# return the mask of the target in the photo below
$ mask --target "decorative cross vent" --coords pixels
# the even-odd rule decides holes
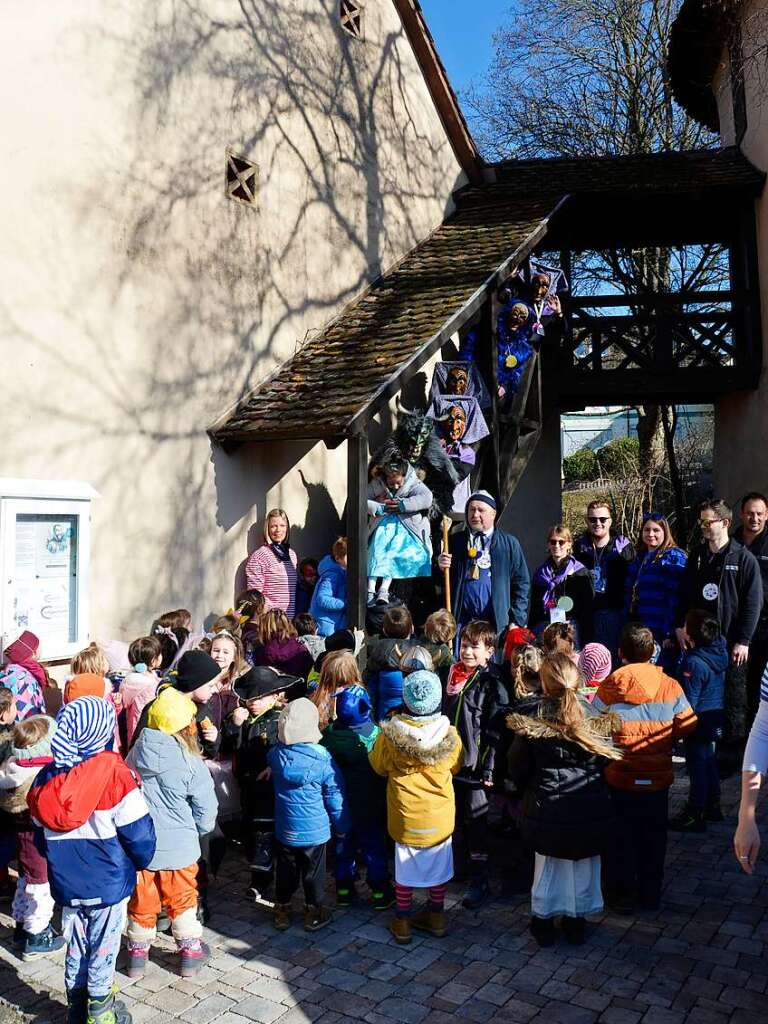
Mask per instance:
[[[257,201],[258,189],[258,166],[242,157],[235,155],[229,148],[226,154],[226,193],[229,198],[245,204],[255,206]]]
[[[339,10],[341,27],[345,32],[354,37],[359,39],[363,39],[363,6],[355,0],[340,0]]]

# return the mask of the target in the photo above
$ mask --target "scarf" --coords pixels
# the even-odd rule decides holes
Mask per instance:
[[[51,742],[51,751],[56,767],[71,768],[106,749],[114,735],[116,723],[115,711],[111,704],[100,698],[91,695],[79,698],[64,706],[57,717],[57,729]]]
[[[290,544],[286,541],[282,542],[271,542],[269,546],[278,561],[284,563],[290,560]]]
[[[450,669],[446,687],[446,691],[449,696],[454,696],[460,692],[475,670],[464,666],[461,662],[457,662]]]
[[[564,564],[556,569],[550,558],[535,570],[533,583],[544,588],[543,606],[545,611],[556,607],[555,590],[566,578],[584,567],[573,555],[569,555]]]

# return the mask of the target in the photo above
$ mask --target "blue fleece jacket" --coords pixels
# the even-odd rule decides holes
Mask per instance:
[[[728,653],[724,637],[718,637],[711,645],[691,649],[683,659],[680,671],[680,683],[691,706],[697,715],[706,711],[721,710],[724,706],[725,677],[728,664]]]
[[[343,834],[347,832],[351,824],[343,777],[327,749],[315,743],[300,743],[287,745],[279,743],[268,753],[268,762],[271,769],[275,795],[275,836],[286,846],[302,847],[323,844],[330,839],[332,823],[336,833]]]
[[[625,614],[633,613],[653,634],[659,644],[672,634],[675,625],[676,613],[687,557],[681,549],[673,547],[657,557],[647,552],[639,553],[628,567],[625,586]]]
[[[318,568],[319,579],[314,591],[310,607],[310,614],[316,619],[319,636],[328,636],[340,629],[346,628],[347,572],[332,556],[326,555],[321,561]]]

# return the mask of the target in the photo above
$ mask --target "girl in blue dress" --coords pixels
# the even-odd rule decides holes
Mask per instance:
[[[370,515],[368,569],[368,604],[389,603],[389,589],[393,579],[409,579],[431,575],[432,551],[428,513],[433,501],[432,493],[418,477],[414,468],[402,458],[396,457],[375,468],[368,489],[368,511]]]

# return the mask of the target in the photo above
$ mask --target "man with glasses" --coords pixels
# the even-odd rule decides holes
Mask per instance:
[[[763,591],[763,603],[760,618],[750,645],[747,675],[747,695],[749,720],[753,720],[759,704],[762,675],[768,663],[768,527],[768,498],[758,492],[749,492],[742,500],[740,510],[741,525],[735,529],[733,535],[734,539],[745,546],[756,558],[760,569]]]
[[[602,643],[611,653],[614,665],[618,664],[618,645],[624,618],[625,582],[629,565],[635,557],[634,547],[627,537],[612,534],[612,513],[605,500],[595,500],[589,503],[586,513],[587,531],[575,539],[573,551],[574,555],[590,572],[594,588],[591,635],[584,639]]]
[[[731,769],[735,751],[746,734],[746,666],[750,646],[763,606],[763,590],[759,565],[755,557],[745,546],[729,536],[733,511],[723,499],[712,499],[702,503],[699,508],[699,524],[703,540],[689,555],[681,586],[676,635],[682,650],[692,646],[682,624],[687,612],[692,609],[708,610],[718,621],[729,650],[730,666],[726,677],[725,716],[721,765],[721,774],[725,775],[723,760]]]

